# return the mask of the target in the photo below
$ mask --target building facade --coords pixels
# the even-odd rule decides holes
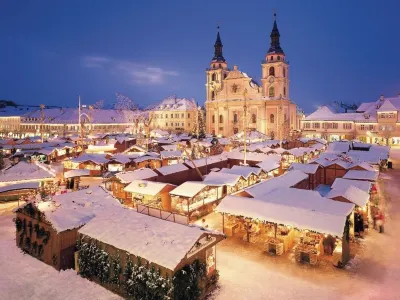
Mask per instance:
[[[149,112],[149,117],[151,129],[159,129],[167,131],[176,132],[190,132],[193,128],[195,126],[197,109],[196,110],[197,105],[193,99],[180,98],[172,97],[168,97],[162,101],[155,107]]]
[[[393,145],[400,144],[400,94],[396,97],[386,98],[382,96],[376,101],[362,103],[355,112],[343,113],[336,113],[332,108],[325,106],[321,107],[301,121],[302,127],[302,135],[306,137],[320,137],[332,141],[345,139],[349,140],[356,139],[369,143],[377,143],[387,145]]]
[[[261,64],[262,78],[260,84],[243,72],[235,64],[232,70],[228,68],[228,64],[223,55],[223,46],[218,28],[217,38],[214,47],[214,56],[209,66],[206,70],[206,127],[208,133],[224,136],[229,136],[242,131],[244,127],[250,130],[256,130],[276,138],[287,138],[291,131],[299,129],[299,116],[296,104],[290,100],[289,82],[289,65],[284,52],[280,45],[280,34],[277,26],[276,13],[272,31],[270,36],[271,42],[269,50]]]

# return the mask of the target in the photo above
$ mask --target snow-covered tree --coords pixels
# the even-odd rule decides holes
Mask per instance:
[[[93,105],[93,108],[96,109],[102,109],[104,106],[104,100],[100,100],[96,101]]]
[[[206,134],[206,128],[205,123],[203,110],[199,107],[197,109],[197,120],[194,124],[194,126],[191,132],[191,135],[197,138],[205,138]],[[197,135],[198,133],[198,137]]]
[[[122,94],[118,93],[116,93],[116,98],[117,100],[115,104],[114,105],[114,109],[119,110],[138,110],[139,108],[137,104],[128,97]]]

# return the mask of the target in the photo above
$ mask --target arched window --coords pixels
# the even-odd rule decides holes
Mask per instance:
[[[238,116],[235,112],[234,117],[234,123],[237,123],[238,121]]]
[[[252,114],[251,119],[251,120],[254,125],[257,121],[257,119],[256,114]]]
[[[217,74],[213,73],[211,79],[213,81],[217,80],[216,79],[216,75]]]
[[[212,123],[215,123],[215,115],[212,115]]]
[[[271,56],[271,61],[273,61],[273,56]]]
[[[284,96],[286,96],[286,87],[284,87]]]
[[[282,58],[278,55],[277,58],[279,60]]]
[[[213,68],[215,69],[215,64],[213,64]]]
[[[211,93],[211,99],[214,100],[215,98],[215,93],[213,90]]]
[[[270,114],[270,123],[274,123],[274,114]]]
[[[224,75],[224,80],[226,78],[228,74],[226,72]]]
[[[269,89],[269,97],[274,97],[275,95],[275,90],[273,86],[272,85]]]
[[[219,115],[219,123],[223,123],[223,115]]]
[[[275,76],[275,71],[274,67],[270,67],[269,70],[269,75],[271,76]]]
[[[283,77],[286,77],[286,70],[287,69],[283,68]]]
[[[222,66],[223,65],[219,64],[219,68],[222,68]]]

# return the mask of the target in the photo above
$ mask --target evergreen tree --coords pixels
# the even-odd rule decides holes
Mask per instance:
[[[5,166],[3,151],[1,149],[0,151],[0,170],[2,170]]]
[[[193,137],[200,138],[205,138],[206,136],[206,130],[204,116],[203,111],[199,106],[197,114],[197,122],[195,122],[194,126],[191,132],[191,134]],[[197,128],[198,125],[198,130]],[[196,135],[198,134],[199,136]]]

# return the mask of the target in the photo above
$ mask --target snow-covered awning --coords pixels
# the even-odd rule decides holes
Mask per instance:
[[[25,182],[27,183],[12,184],[0,187],[0,193],[7,192],[15,190],[25,190],[38,189],[40,185],[40,182]]]
[[[170,191],[170,194],[173,195],[185,197],[193,197],[195,196],[205,188],[209,185],[208,184],[203,182],[187,181],[186,181],[174,189],[175,190]]]

